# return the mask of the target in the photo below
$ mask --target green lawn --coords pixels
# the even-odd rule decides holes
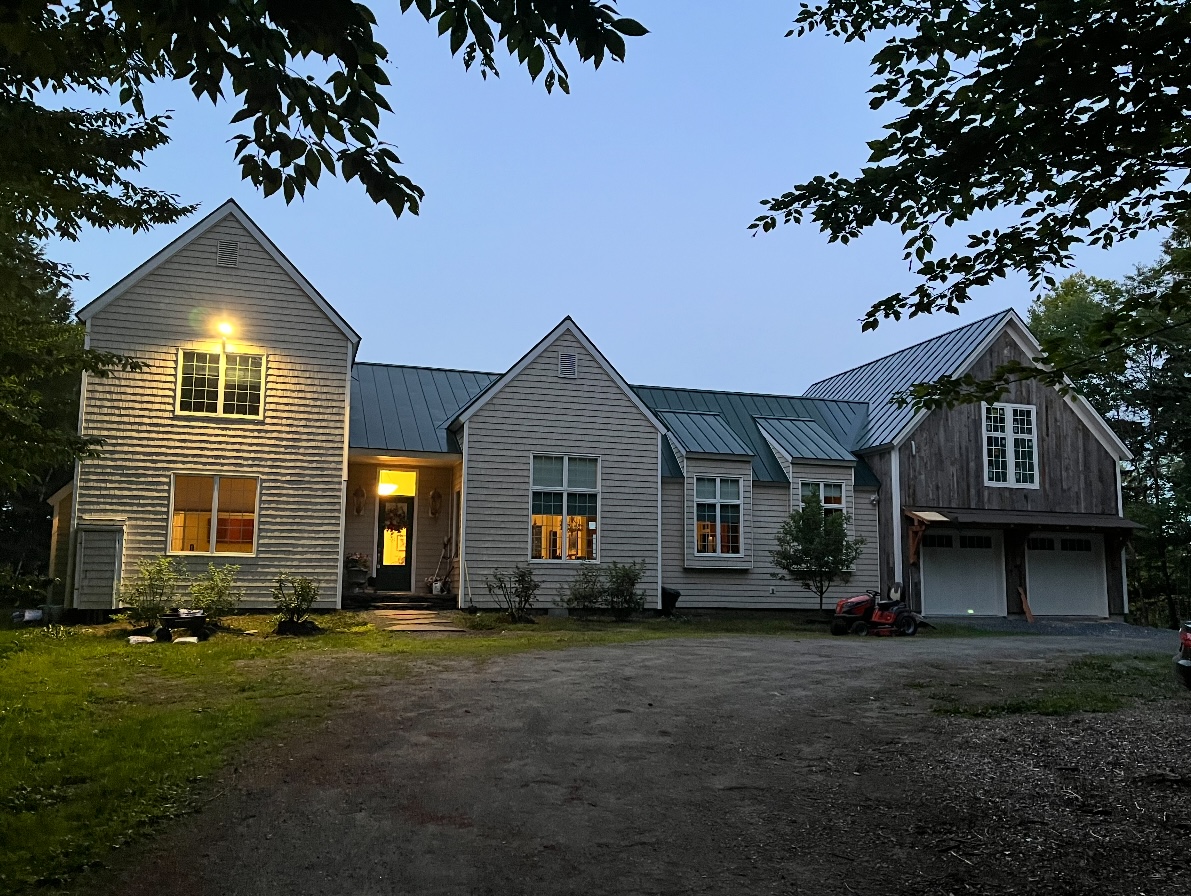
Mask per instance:
[[[45,629],[0,629],[0,893],[63,885],[88,866],[103,864],[111,849],[130,849],[157,821],[193,810],[204,780],[216,772],[233,748],[277,725],[323,715],[364,685],[408,675],[415,661],[439,658],[483,658],[529,650],[720,634],[824,635],[826,623],[815,614],[772,616],[747,614],[615,622],[539,617],[537,624],[514,626],[494,614],[455,617],[470,632],[452,636],[394,634],[373,627],[362,614],[338,613],[317,617],[327,634],[299,639],[267,636],[274,623],[269,616],[239,616],[231,622],[240,632],[255,629],[261,634],[222,633],[204,644],[128,645],[126,624]]]

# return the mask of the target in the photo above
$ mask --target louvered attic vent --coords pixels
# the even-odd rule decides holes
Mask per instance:
[[[559,353],[558,358],[558,376],[564,378],[577,378],[577,355],[574,353]]]
[[[219,241],[217,251],[217,265],[224,266],[233,267],[238,265],[238,243],[231,241]]]

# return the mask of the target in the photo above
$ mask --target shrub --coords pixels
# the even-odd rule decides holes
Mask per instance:
[[[302,622],[317,599],[319,591],[318,585],[309,578],[301,577],[294,578],[282,572],[278,577],[277,584],[272,590],[272,597],[283,620],[294,624]]]
[[[536,580],[531,567],[518,565],[508,575],[498,568],[484,581],[489,594],[496,597],[502,608],[513,622],[530,621],[529,612],[536,599],[536,595],[542,584]]]
[[[601,608],[607,605],[607,586],[604,574],[600,567],[592,565],[586,565],[581,567],[570,585],[559,587],[559,603],[571,609],[586,610]]]
[[[146,625],[152,624],[163,614],[176,605],[176,592],[185,570],[175,559],[163,556],[144,558],[139,562],[137,577],[130,582],[122,583],[120,589],[120,600],[128,609],[128,619],[135,624]]]
[[[203,611],[208,620],[216,624],[223,618],[236,610],[243,595],[243,589],[236,586],[236,577],[240,569],[239,565],[228,565],[219,567],[210,562],[206,573],[190,585],[190,604],[194,609]]]
[[[608,566],[605,574],[607,582],[606,591],[606,605],[616,619],[626,619],[633,613],[643,610],[645,599],[644,592],[637,590],[637,585],[645,571],[645,564],[641,562],[622,564],[613,561]]]

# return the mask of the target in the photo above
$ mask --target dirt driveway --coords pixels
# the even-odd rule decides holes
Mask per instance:
[[[201,813],[181,823],[112,888],[121,894],[429,894],[796,893],[800,894],[1022,892],[1078,893],[1086,844],[1067,844],[1022,820],[1006,824],[1004,845],[968,826],[981,801],[998,797],[987,780],[971,782],[965,731],[1017,744],[1029,768],[1048,747],[1027,730],[995,729],[1000,722],[932,717],[921,689],[896,688],[893,699],[873,699],[883,682],[1014,674],[1077,648],[1077,641],[1043,638],[807,640],[735,637],[655,642],[524,655],[447,665],[372,691],[348,713],[249,756],[215,788],[218,794]],[[1165,893],[1179,890],[1161,872],[1140,890],[1135,879],[1099,878],[1099,893]],[[1046,880],[1015,857],[1036,840],[1054,852],[1037,854],[1056,868]],[[1168,814],[1176,842],[1190,839],[1191,811],[1178,818]],[[1007,783],[1028,808],[1031,797],[1017,783],[1040,786],[1024,772]],[[1114,721],[1128,729],[1163,722],[1138,716]],[[1179,743],[1185,743],[1189,702],[1180,702]],[[1097,650],[1139,649],[1127,643],[1096,645]]]

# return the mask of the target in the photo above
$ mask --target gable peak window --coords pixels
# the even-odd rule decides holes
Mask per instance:
[[[983,405],[983,427],[985,462],[985,484],[991,486],[1029,488],[1038,488],[1037,469],[1036,408],[1031,405],[998,403]]]
[[[177,405],[177,412],[183,414],[258,418],[262,416],[265,358],[263,354],[182,350],[180,354]]]
[[[696,519],[696,554],[741,555],[741,533],[742,479],[734,477],[695,477]]]
[[[531,523],[530,560],[597,560],[597,551],[599,485],[599,459],[595,457],[556,455],[533,455],[531,478]]]

